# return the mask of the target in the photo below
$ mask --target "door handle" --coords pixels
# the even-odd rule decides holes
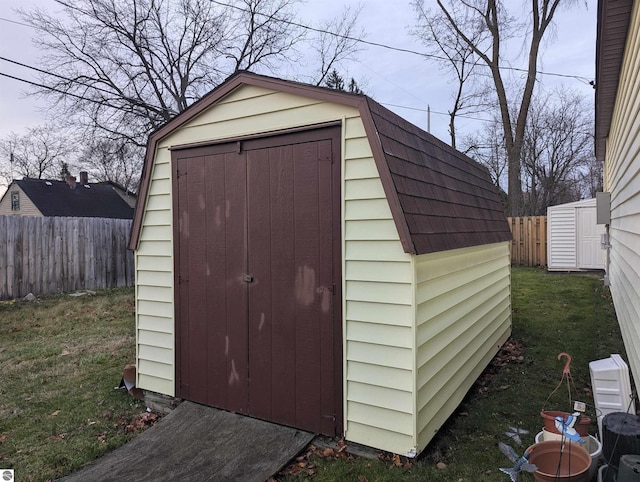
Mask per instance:
[[[245,274],[243,278],[244,281],[248,283],[250,283],[254,281],[254,277],[250,275],[246,274]]]

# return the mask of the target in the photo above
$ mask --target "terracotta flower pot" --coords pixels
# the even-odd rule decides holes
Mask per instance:
[[[591,463],[591,457],[589,453],[578,444],[568,443],[564,445],[564,452],[562,452],[563,442],[558,440],[538,442],[527,449],[530,453],[529,458],[529,463],[535,464],[538,468],[533,477],[539,482],[555,482],[559,481],[582,482],[589,482],[589,470]]]
[[[555,427],[555,417],[560,416],[566,421],[570,414],[566,412],[556,411],[546,411],[542,410],[541,414],[544,424],[544,429],[549,432],[560,434],[559,430]],[[588,436],[588,427],[591,422],[590,418],[586,416],[581,416],[574,426],[578,434],[582,437]]]

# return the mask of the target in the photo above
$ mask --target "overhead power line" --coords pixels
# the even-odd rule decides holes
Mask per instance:
[[[445,57],[418,51],[365,40],[360,38],[341,34],[303,24],[298,22],[280,18],[273,16],[268,16],[274,20],[290,25],[319,33],[325,33],[335,37],[353,41],[367,45],[386,49],[432,59],[450,61]],[[582,76],[541,71],[536,71],[536,74],[574,79],[588,84],[591,80]],[[236,9],[246,13],[251,13],[246,8],[221,2],[217,0],[209,0],[215,4],[224,7]],[[501,66],[500,70],[507,70],[519,72],[528,73],[528,69],[506,66]],[[256,12],[261,15],[267,17],[267,15],[259,12]]]
[[[432,59],[441,61],[443,60],[448,61],[449,59],[445,57],[405,48],[388,45],[383,43],[370,41],[357,37],[345,35],[286,19],[270,16],[274,20],[290,25],[318,33],[325,33],[332,36],[371,46]],[[587,84],[591,83],[591,79],[581,76],[576,75],[542,71],[538,70],[535,74],[565,78],[570,78]],[[213,3],[220,6],[235,9],[247,13],[251,12],[245,8],[235,5],[229,4],[216,0],[209,0]],[[500,69],[523,73],[528,73],[528,69],[508,66],[501,66]],[[34,28],[32,25],[6,18],[0,16],[0,21],[8,22],[27,27]],[[267,15],[259,12],[256,12],[260,15],[267,17]]]
[[[89,88],[112,95],[114,95],[114,92],[100,87],[82,82],[80,80],[70,78],[48,71],[8,58],[0,56],[0,60],[4,61],[26,68],[48,75],[55,77],[70,83],[78,84],[84,87]],[[93,100],[88,98],[52,87],[37,83],[24,79],[7,75],[2,73],[2,75],[34,85],[43,88],[57,92],[65,95],[69,95],[84,100]],[[144,102],[138,99],[123,96],[124,99],[135,105],[149,109],[159,113],[164,109]],[[103,100],[99,101],[94,99],[93,101],[116,108]],[[173,115],[177,112],[167,108],[168,113]]]
[[[125,110],[121,107],[115,106],[104,100],[93,99],[68,92],[49,86],[12,75],[0,72],[0,76],[6,77],[18,81],[37,87],[53,91],[61,94],[66,95],[85,101],[107,106],[117,110]],[[390,103],[380,102],[383,105],[410,110],[427,113],[427,108],[421,108]],[[480,121],[486,121],[489,119],[485,119],[469,116],[463,114],[461,115],[457,115],[457,118],[461,118]],[[431,110],[430,113],[438,115],[449,116],[448,113]],[[0,57],[0,60],[5,60],[4,58]]]
[[[74,97],[80,100],[91,102],[97,104],[106,106],[112,108],[116,110],[124,110],[123,108],[114,105],[110,103],[105,99],[93,99],[69,92],[64,91],[59,89],[12,75],[0,71],[0,76],[6,77],[15,80],[37,87],[56,92],[66,96]],[[148,107],[152,108],[154,106],[144,105]],[[139,105],[143,105],[140,102]]]

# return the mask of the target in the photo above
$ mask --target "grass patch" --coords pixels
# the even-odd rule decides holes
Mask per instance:
[[[77,298],[54,296],[35,302],[0,302],[0,468],[15,468],[17,480],[43,481],[63,476],[133,438],[130,422],[145,408],[126,394],[112,389],[120,379],[124,365],[135,358],[133,289],[99,291],[95,297]],[[514,268],[512,272],[513,346],[523,347],[522,358],[507,359],[502,366],[491,366],[469,393],[463,403],[416,461],[386,454],[377,460],[341,456],[331,451],[309,450],[307,455],[276,477],[280,480],[353,481],[501,481],[509,479],[497,469],[510,464],[497,448],[497,443],[503,441],[515,446],[504,434],[510,425],[528,429],[532,433],[524,436],[521,451],[531,443],[542,425],[539,413],[547,397],[560,380],[564,363],[556,359],[558,352],[568,352],[573,356],[572,371],[576,388],[582,400],[592,405],[588,361],[619,353],[626,358],[609,291],[598,276],[553,274],[537,269]],[[565,409],[569,396],[563,388],[550,401],[549,409]],[[530,474],[521,474],[518,479],[525,482],[534,480]]]
[[[126,442],[134,435],[126,428],[128,421],[144,410],[143,406],[125,392],[113,390],[120,380],[125,364],[135,362],[134,302],[132,289],[100,290],[95,296],[73,297],[66,295],[48,297],[34,302],[0,302],[0,370],[2,374],[0,386],[0,468],[15,468],[17,480],[41,481],[61,477]]]
[[[539,413],[549,395],[561,379],[564,361],[557,361],[558,352],[566,352],[572,355],[571,371],[579,399],[589,404],[593,422],[589,433],[597,433],[590,386],[588,362],[618,353],[626,357],[609,290],[603,286],[601,277],[588,274],[553,274],[539,269],[513,268],[512,273],[513,343],[524,348],[522,361],[516,358],[499,367],[491,366],[471,390],[458,410],[443,427],[417,460],[386,456],[376,460],[349,458],[326,451],[313,451],[277,476],[277,480],[297,480],[311,478],[315,481],[443,481],[505,481],[509,478],[497,468],[509,466],[509,461],[497,448],[498,441],[508,443],[521,452],[532,443],[543,425]],[[568,411],[569,400],[566,384],[549,401],[547,409]],[[522,448],[518,446],[504,434],[510,425],[526,429],[531,433],[522,436]],[[518,481],[534,481],[532,474],[520,473]]]

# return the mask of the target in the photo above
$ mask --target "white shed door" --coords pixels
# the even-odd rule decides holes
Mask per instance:
[[[596,224],[596,211],[595,207],[586,207],[582,208],[577,208],[577,239],[578,269],[604,269],[603,254],[600,245],[600,239],[601,227]]]

